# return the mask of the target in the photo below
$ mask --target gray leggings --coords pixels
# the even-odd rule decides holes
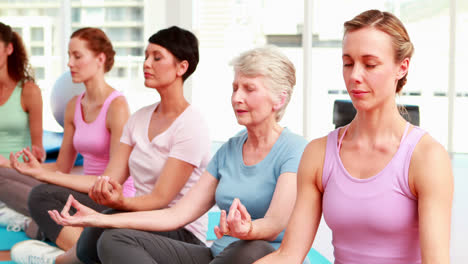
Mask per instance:
[[[29,194],[32,188],[42,183],[30,176],[22,174],[11,168],[0,168],[0,201],[4,202],[8,207],[26,216],[30,216],[27,204]],[[40,234],[38,231],[38,226],[33,220],[27,227],[25,231],[30,238],[39,239],[41,238]]]
[[[173,233],[181,231],[165,232],[150,232],[127,229],[107,229],[101,236],[98,242],[98,252],[100,260],[105,264],[110,263],[114,264],[125,263],[179,264],[230,264],[241,263],[243,264],[252,263],[275,250],[268,242],[262,240],[244,241],[240,240],[233,243],[227,247],[217,256],[213,258],[210,248],[202,244],[195,244],[175,238]]]
[[[27,204],[29,194],[32,188],[42,183],[30,176],[24,175],[11,168],[0,168],[0,201],[4,202],[7,206],[16,211],[24,215],[29,216],[29,212]]]
[[[45,237],[53,242],[56,242],[56,240],[63,227],[64,226],[57,225],[50,217],[47,211],[56,209],[60,212],[65,205],[70,194],[72,194],[80,203],[97,211],[102,211],[108,208],[108,207],[98,204],[91,199],[87,194],[72,190],[64,187],[51,184],[40,184],[31,190],[28,201],[28,205],[31,216],[38,225],[40,230],[44,235]],[[72,207],[71,214],[76,212]]]

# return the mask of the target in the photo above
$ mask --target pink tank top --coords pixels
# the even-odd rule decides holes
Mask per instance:
[[[358,179],[351,176],[344,167],[339,155],[342,138],[338,141],[338,129],[331,132],[328,136],[322,180],[324,190],[323,199],[323,213],[325,221],[332,231],[335,260],[335,264],[357,264],[368,263],[391,264],[410,264],[421,263],[418,221],[418,200],[411,192],[408,181],[408,173],[411,157],[416,145],[426,132],[415,126],[408,135],[409,122],[408,123],[397,152],[382,171],[368,179]]]
[[[102,175],[109,161],[110,143],[111,136],[106,126],[106,119],[108,109],[113,99],[124,95],[120,92],[114,91],[106,99],[96,119],[90,123],[85,123],[82,113],[81,101],[84,95],[84,92],[78,97],[75,106],[74,122],[75,126],[75,132],[73,138],[73,147],[84,157],[83,162],[84,174],[89,175]],[[133,185],[133,181],[130,176],[123,186],[123,190],[124,196],[129,197],[133,196],[135,192],[135,189]]]

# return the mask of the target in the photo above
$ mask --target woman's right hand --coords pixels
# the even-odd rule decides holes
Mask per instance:
[[[34,155],[30,152],[29,148],[26,148],[14,154],[12,152],[10,155],[10,166],[15,169],[19,172],[23,174],[31,176],[37,179],[38,180],[42,180],[42,175],[43,169],[40,162],[38,161]],[[17,160],[20,157],[23,156],[24,163]]]
[[[57,224],[64,226],[75,226],[82,227],[93,226],[97,226],[98,222],[98,219],[101,214],[88,207],[85,206],[80,203],[70,194],[66,204],[60,213],[56,210],[52,210],[48,211],[49,215]],[[71,207],[75,208],[77,212],[73,215],[70,215],[69,212]]]
[[[88,196],[97,203],[109,207],[116,209],[125,210],[123,207],[125,196],[124,198],[123,191],[123,187],[116,181],[112,179],[108,176],[99,176],[89,191]]]

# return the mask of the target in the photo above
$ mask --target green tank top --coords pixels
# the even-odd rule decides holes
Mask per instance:
[[[21,93],[22,91],[21,84],[18,83],[7,102],[0,106],[0,154],[7,158],[8,158],[10,152],[16,152],[25,147],[31,146],[31,139],[29,125],[29,116],[23,109],[21,105]]]

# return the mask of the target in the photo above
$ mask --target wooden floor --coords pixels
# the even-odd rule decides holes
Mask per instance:
[[[0,261],[7,261],[11,260],[10,255],[10,251],[0,251]]]

